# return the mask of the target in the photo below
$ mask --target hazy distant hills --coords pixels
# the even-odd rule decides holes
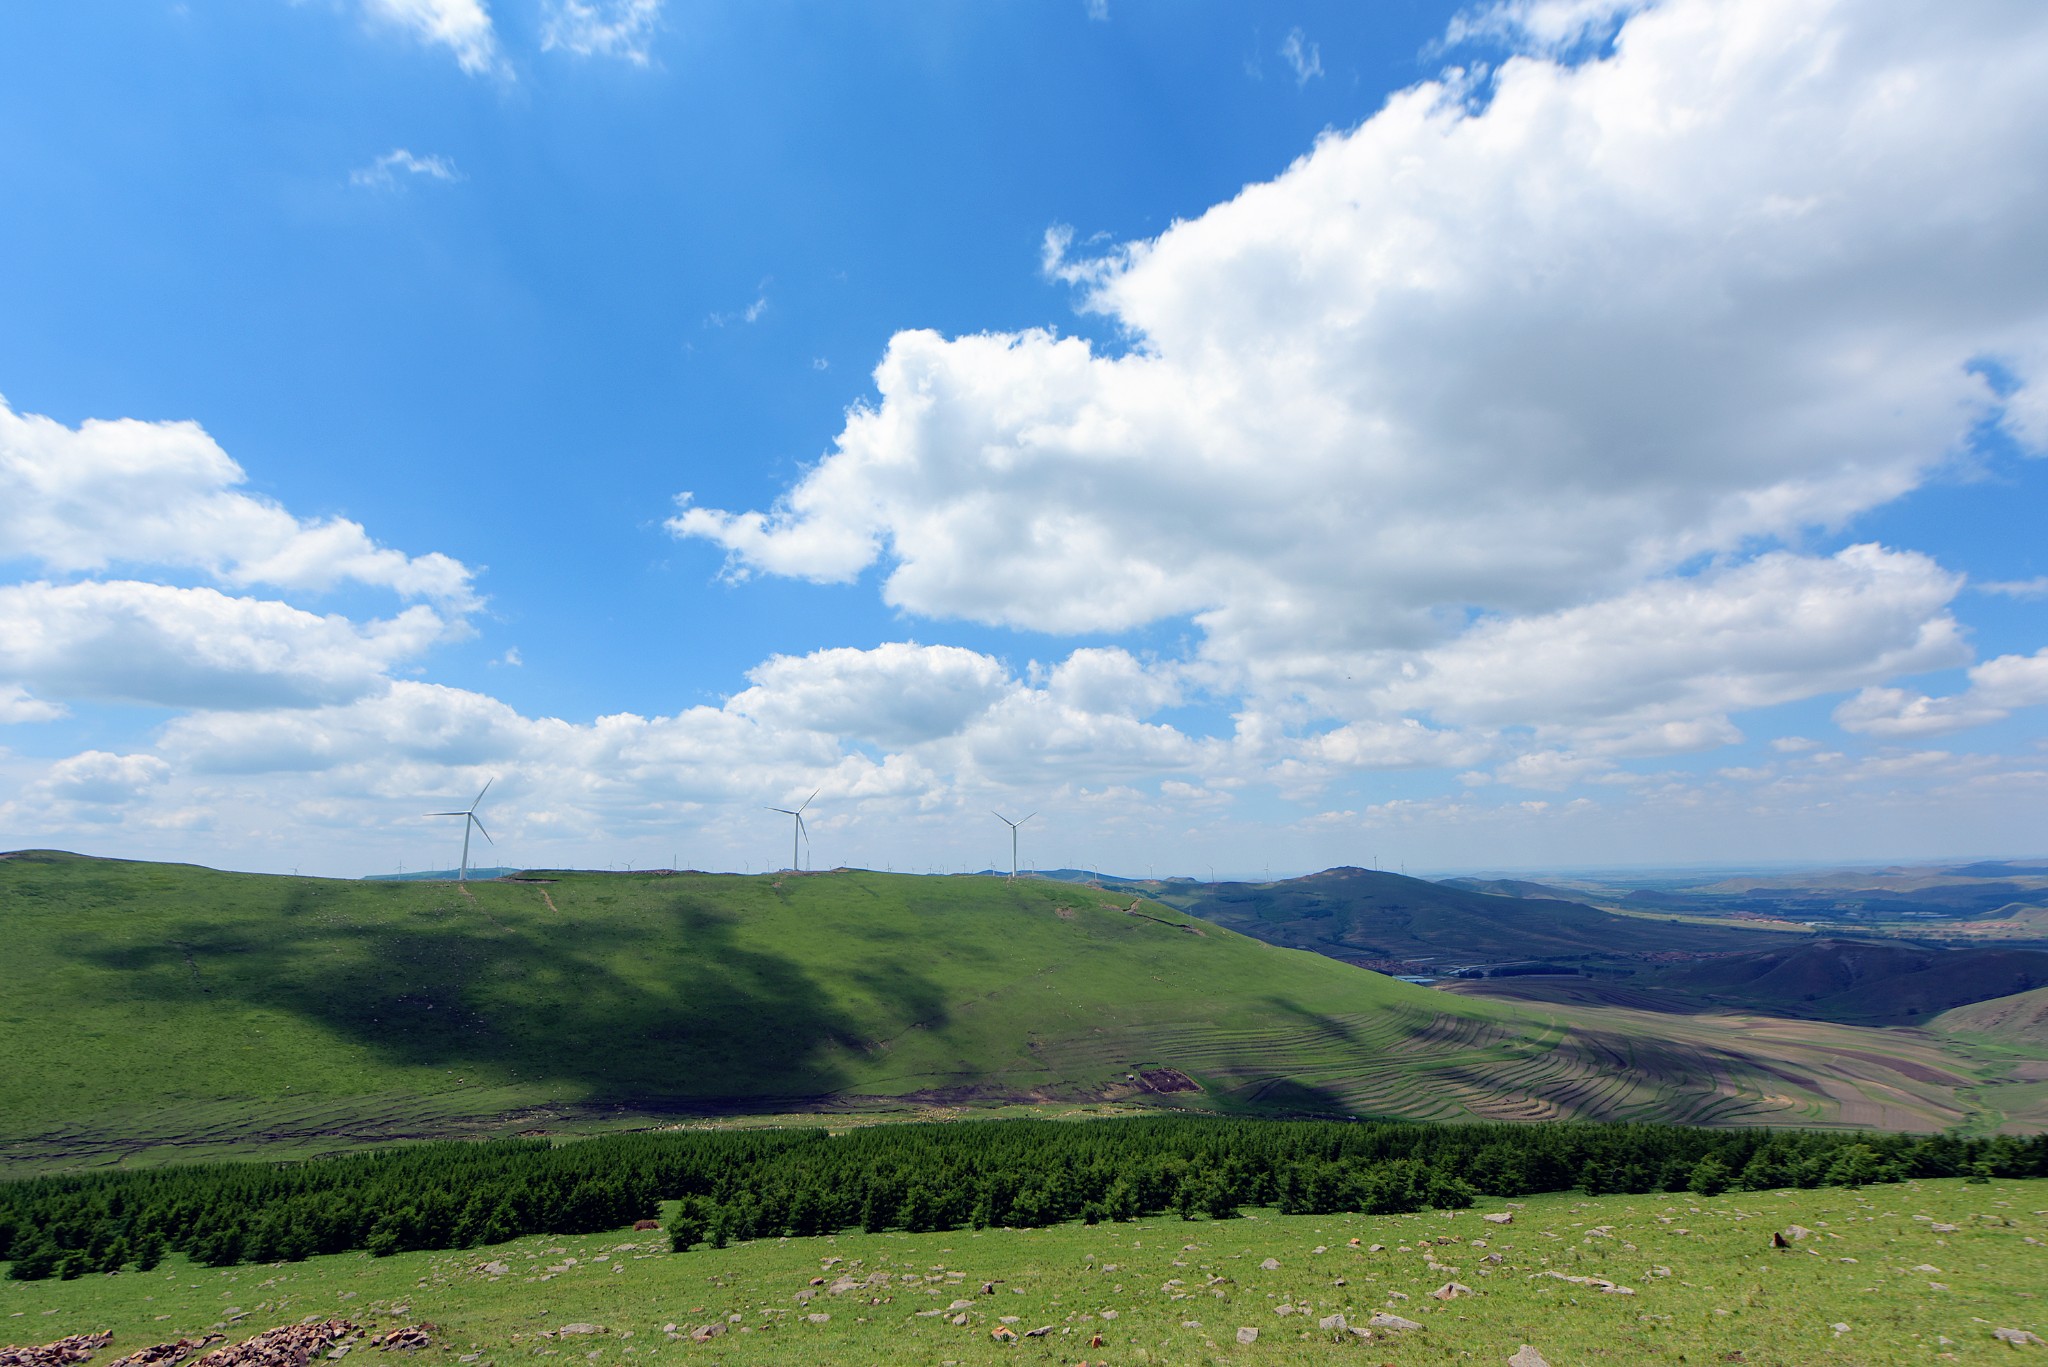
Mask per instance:
[[[1439,880],[1439,885],[1489,895],[1541,900],[1583,901],[1585,895],[1539,882],[1506,878],[1487,879],[1467,877],[1457,877]]]
[[[1156,888],[1153,894],[1202,918],[1264,940],[1355,961],[1401,961],[1447,967],[1539,959],[1576,962],[1672,953],[1726,953],[1754,949],[1767,932],[1619,915],[1572,901],[1526,895],[1502,896],[1454,883],[1437,883],[1396,874],[1346,867],[1276,883],[1175,884]]]
[[[1586,876],[1555,880],[1563,894],[1602,905],[1706,917],[1758,917],[1811,923],[1819,928],[1864,930],[1888,928],[1896,933],[1969,939],[2048,939],[2048,860],[2013,860],[1863,869],[1821,869],[1792,872]],[[1510,880],[1496,880],[1484,890],[1508,892]],[[1480,886],[1475,880],[1452,880],[1464,886]]]

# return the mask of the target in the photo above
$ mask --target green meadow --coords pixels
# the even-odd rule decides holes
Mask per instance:
[[[154,1271],[0,1285],[0,1324],[16,1346],[106,1329],[115,1336],[98,1361],[191,1334],[243,1336],[308,1317],[345,1317],[370,1330],[432,1322],[435,1360],[493,1365],[551,1357],[590,1363],[847,1364],[1501,1363],[1526,1342],[1555,1367],[1594,1363],[1876,1364],[2005,1361],[2014,1349],[1992,1336],[1999,1327],[2048,1334],[2048,1181],[1935,1179],[1855,1189],[1484,1200],[1474,1210],[1391,1216],[1282,1215],[1256,1210],[1237,1220],[1154,1218],[1131,1223],[780,1239],[672,1254],[659,1231],[534,1238],[454,1253],[352,1254],[213,1271],[174,1257]],[[1334,1314],[1358,1325],[1384,1311],[1421,1327],[1376,1331],[1369,1343],[1318,1324]],[[1779,1251],[1770,1235],[1797,1223],[1812,1232]],[[1006,1345],[991,1337],[997,1327],[1048,1332]],[[1472,1290],[1446,1302],[1429,1294],[1453,1281]],[[707,1343],[688,1337],[709,1324],[724,1329]],[[1512,1211],[1506,1226],[1481,1217]]]

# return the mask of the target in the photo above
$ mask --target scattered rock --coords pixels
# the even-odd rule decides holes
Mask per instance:
[[[1049,1324],[1025,1331],[1024,1337],[1044,1337],[1052,1333],[1056,1326]]]
[[[1506,1360],[1509,1367],[1550,1367],[1546,1359],[1532,1346],[1524,1344]]]
[[[199,1367],[302,1367],[316,1353],[325,1354],[332,1346],[361,1332],[353,1322],[338,1319],[277,1328],[259,1334],[239,1344],[217,1348],[198,1360]],[[371,1344],[381,1346],[381,1340],[371,1339]],[[420,1326],[423,1341],[425,1326]]]
[[[383,1335],[369,1340],[371,1346],[384,1350],[417,1351],[431,1346],[431,1340],[424,1324],[394,1329]]]
[[[950,1312],[957,1312],[972,1309],[974,1305],[974,1301],[967,1299],[956,1299],[947,1306],[946,1310]]]
[[[511,1270],[509,1265],[501,1261],[490,1261],[480,1265],[475,1269],[478,1273],[491,1276],[500,1276],[508,1274]]]
[[[1369,1327],[1376,1328],[1403,1331],[1420,1329],[1424,1327],[1418,1322],[1396,1315],[1384,1312],[1374,1313],[1368,1321]]]
[[[1994,1338],[2016,1347],[2044,1344],[2044,1340],[2032,1332],[2014,1328],[1997,1328],[1992,1331]]]
[[[1468,1296],[1474,1294],[1471,1288],[1451,1280],[1431,1293],[1432,1298],[1442,1301],[1450,1301],[1462,1296]]]
[[[1318,1328],[1325,1331],[1346,1332],[1349,1328],[1346,1318],[1341,1312],[1318,1320]]]
[[[824,1324],[830,1322],[832,1316],[826,1312],[815,1312],[803,1316],[805,1322],[813,1324]]]
[[[72,1335],[38,1347],[8,1347],[0,1350],[0,1367],[63,1367],[67,1364],[83,1362],[112,1340],[112,1332],[88,1335]]]
[[[712,1341],[726,1332],[726,1325],[721,1322],[713,1322],[699,1327],[691,1331],[689,1338],[694,1342],[702,1343]]]
[[[1280,1269],[1280,1264],[1277,1259],[1269,1257],[1260,1264],[1262,1270],[1273,1271]]]
[[[1118,1318],[1119,1312],[1113,1309],[1107,1309],[1099,1312],[1100,1316],[1103,1320],[1112,1321]]]
[[[1500,1225],[1507,1225],[1513,1222],[1514,1217],[1512,1212],[1482,1213],[1482,1220],[1489,1223]],[[1534,1349],[1527,1349],[1525,1344],[1524,1350],[1533,1353]]]
[[[1241,1344],[1248,1345],[1255,1343],[1259,1336],[1259,1330],[1255,1327],[1240,1327],[1236,1333],[1236,1341]]]
[[[185,1338],[172,1343],[154,1345],[115,1361],[108,1367],[172,1367],[194,1353],[220,1341],[222,1336],[214,1333],[200,1337]],[[328,1352],[328,1357],[344,1356],[347,1350],[345,1345]],[[0,1360],[6,1360],[4,1354],[0,1354]]]
[[[562,1336],[579,1335],[593,1335],[609,1332],[602,1326],[590,1323],[576,1322],[561,1326],[557,1332]]]

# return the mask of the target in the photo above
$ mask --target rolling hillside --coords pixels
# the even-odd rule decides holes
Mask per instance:
[[[1433,961],[1443,966],[1527,959],[1613,960],[1668,953],[1725,953],[1754,949],[1772,933],[1616,915],[1574,902],[1527,896],[1507,896],[1366,869],[1340,868],[1272,884],[1181,884],[1159,889],[1158,896],[1202,918],[1264,940],[1355,961]]]
[[[1858,1025],[1920,1025],[1951,1009],[2048,986],[2048,952],[2031,949],[1985,948],[1945,949],[1883,941],[1830,938],[1797,940],[1762,950],[1682,963],[1642,965],[1624,977],[1487,979],[1459,990],[1522,1001],[1616,1004],[1681,1013],[1734,1010]]]
[[[1633,1118],[1722,1123],[2038,1126],[2042,1118],[1986,1100],[1970,1059],[1930,1038],[1801,1022],[1674,1018],[1635,1010],[1486,1002],[1413,987],[1319,956],[1273,947],[1153,904],[1059,882],[853,873],[769,876],[568,873],[486,883],[339,882],[31,853],[0,857],[0,917],[12,968],[0,981],[8,1066],[0,1072],[0,1164],[20,1167],[239,1150],[316,1151],[395,1137],[590,1129],[714,1115],[873,1110],[1031,1102],[1131,1101],[1229,1111],[1506,1119]]]
[[[1946,1011],[1930,1024],[1932,1028],[1952,1033],[1979,1035],[2007,1044],[2048,1049],[2048,986],[2029,991],[1974,1003]],[[2039,1081],[2048,1082],[2048,1067],[2032,1069]]]

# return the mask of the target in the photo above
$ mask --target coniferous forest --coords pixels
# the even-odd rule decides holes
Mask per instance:
[[[915,1231],[1113,1221],[1177,1212],[1186,1218],[1232,1219],[1247,1205],[1295,1213],[1398,1213],[1543,1192],[1631,1193],[1854,1185],[1927,1177],[2048,1177],[2048,1136],[1988,1139],[1833,1131],[1715,1130],[1652,1125],[1343,1123],[1146,1118],[1092,1123],[1021,1121],[872,1126],[837,1135],[816,1129],[643,1133],[553,1145],[540,1139],[440,1143],[290,1164],[223,1163],[0,1182],[0,1257],[23,1280],[155,1267],[171,1250],[213,1267],[359,1250],[377,1254],[486,1245],[524,1235],[592,1233],[655,1217],[672,1200],[666,1223],[673,1247],[855,1229]]]

